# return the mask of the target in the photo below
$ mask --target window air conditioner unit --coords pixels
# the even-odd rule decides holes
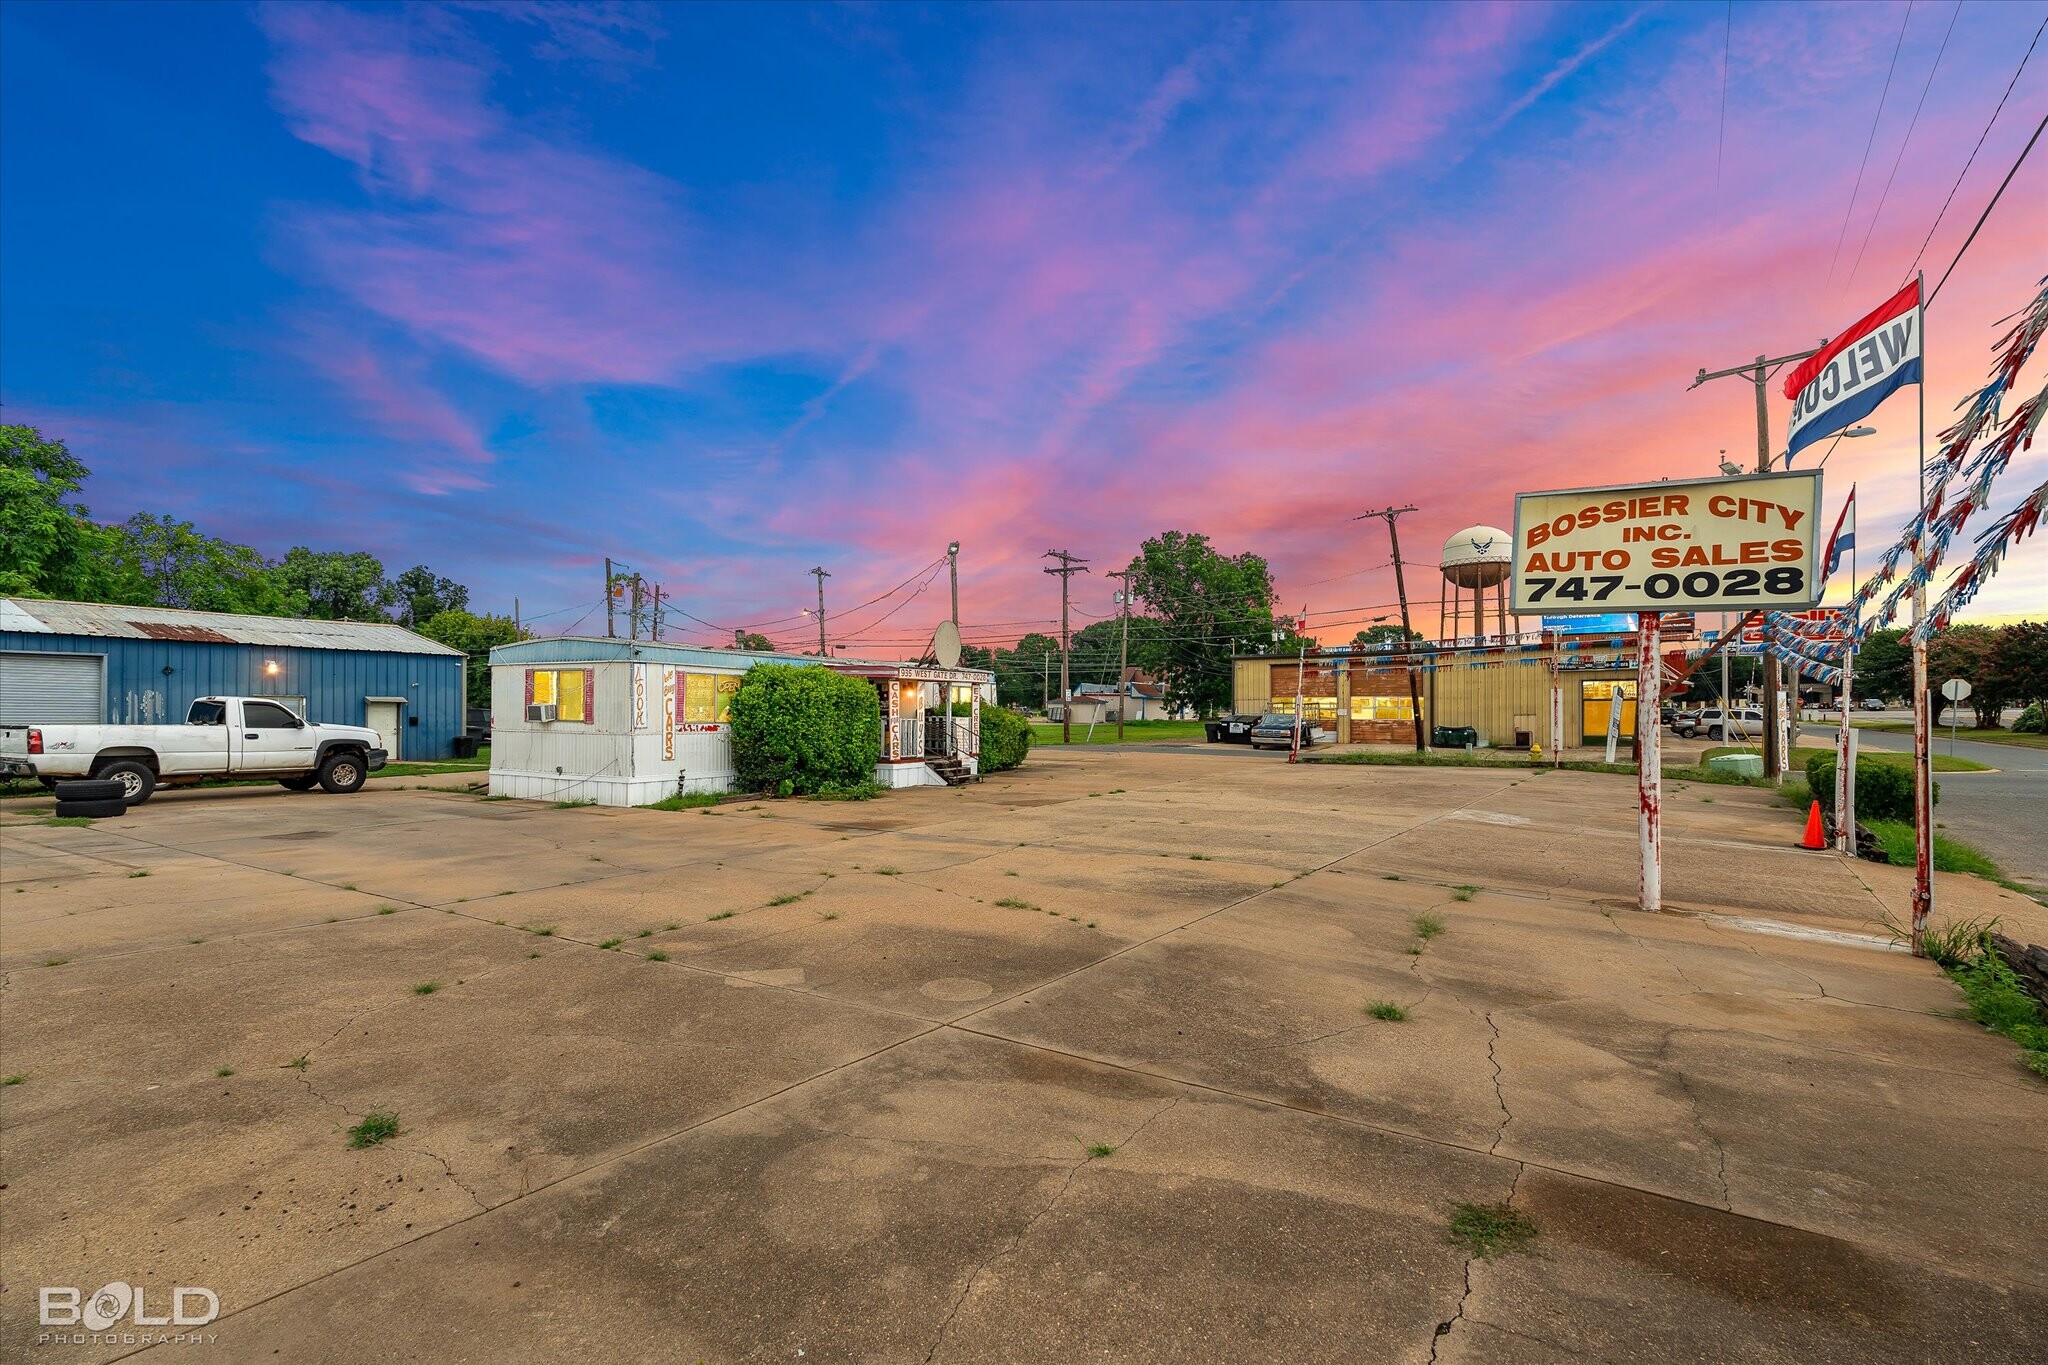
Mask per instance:
[[[554,722],[557,718],[558,708],[556,703],[541,703],[539,704],[528,704],[525,708],[525,718],[527,722]]]

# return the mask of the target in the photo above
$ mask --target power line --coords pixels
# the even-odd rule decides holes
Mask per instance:
[[[1916,106],[1873,215],[1845,286],[1852,284],[1878,222],[1914,131],[1951,36],[1962,5],[1962,0],[1957,0],[1948,28],[1945,32],[1920,98]]]
[[[1715,206],[1718,213],[1722,180],[1730,52],[1732,47],[1732,12],[1733,0],[1728,0],[1724,32],[1724,50],[1719,121],[1717,133],[1717,146],[1715,188]]]
[[[2048,115],[2044,115],[2041,122],[1985,208],[1952,262],[1929,295],[1925,306],[1930,306],[1965,253],[1973,242],[1995,206],[2048,125]]]
[[[1871,128],[1850,200],[1848,204],[1824,288],[1831,284],[1833,272],[1838,262],[1856,199],[1860,193],[1860,187],[1894,73],[1913,5],[1913,0],[1908,2],[1893,56],[1873,119]]]
[[[1983,145],[2010,95],[2015,87],[2044,31],[2048,29],[2048,17],[2044,17],[2027,49],[1971,153],[1950,191],[1913,260],[1902,277],[1902,283],[1913,276],[1933,236]]]

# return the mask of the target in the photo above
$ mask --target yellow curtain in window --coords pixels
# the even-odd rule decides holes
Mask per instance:
[[[549,704],[556,702],[556,676],[553,670],[536,670],[533,675],[533,701],[537,704]]]
[[[585,675],[583,670],[561,670],[558,675],[557,697],[558,701],[558,718],[563,721],[583,722],[588,719],[585,710]]]

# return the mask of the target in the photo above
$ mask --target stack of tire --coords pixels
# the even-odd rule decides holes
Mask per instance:
[[[61,818],[86,818],[97,819],[119,817],[127,811],[126,788],[119,779],[98,779],[61,780],[55,784],[55,815]]]

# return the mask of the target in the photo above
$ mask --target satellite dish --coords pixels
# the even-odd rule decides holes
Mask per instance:
[[[959,664],[962,646],[957,624],[949,619],[940,623],[934,635],[933,652],[940,666],[947,669],[956,668]]]

